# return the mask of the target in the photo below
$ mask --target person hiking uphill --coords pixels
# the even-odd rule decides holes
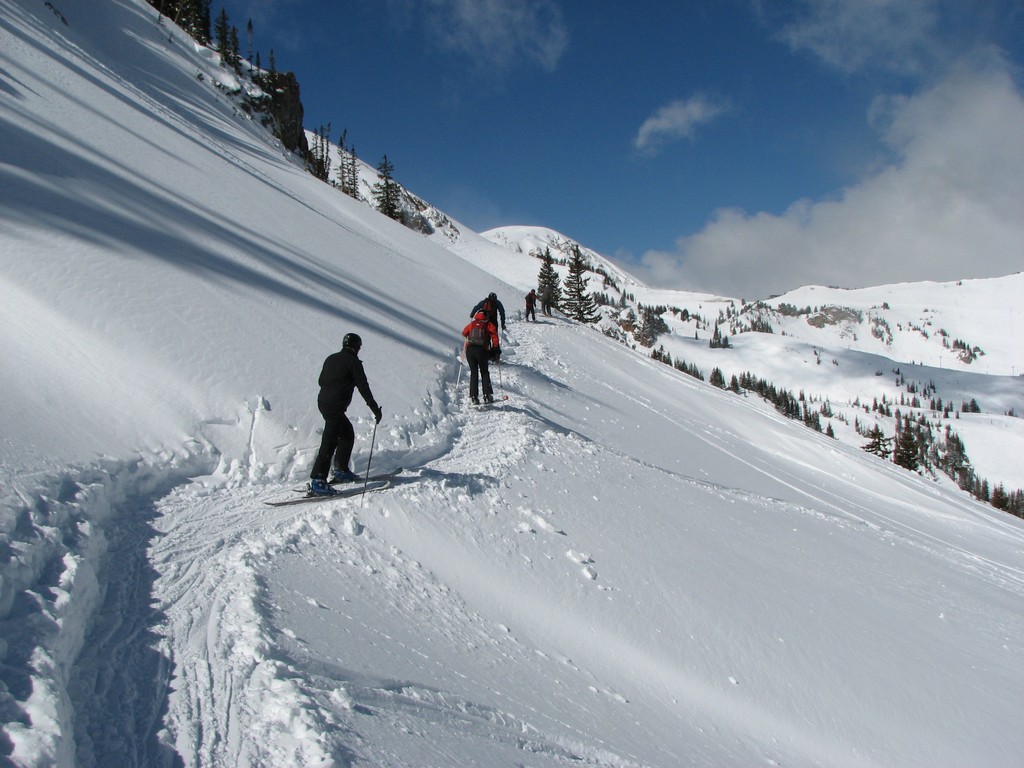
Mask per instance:
[[[546,316],[552,316],[553,291],[549,285],[543,286],[539,297],[541,301],[542,313]]]
[[[496,293],[492,292],[484,299],[477,304],[470,313],[470,318],[475,318],[479,312],[484,311],[487,315],[487,319],[494,324],[497,329],[500,315],[500,326],[501,330],[506,330],[506,319],[505,310],[502,303],[498,300]]]
[[[536,314],[535,309],[538,297],[535,289],[531,289],[525,298],[526,304],[526,319],[529,320],[536,321]]]
[[[482,382],[484,402],[490,403],[494,401],[488,366],[490,360],[500,360],[500,342],[495,324],[489,320],[485,312],[482,310],[477,312],[473,320],[462,330],[462,336],[466,339],[465,354],[470,366],[470,395],[473,403],[479,406],[479,386]]]
[[[342,350],[328,356],[324,362],[318,381],[320,388],[317,404],[325,422],[320,448],[310,475],[309,492],[316,495],[332,495],[337,492],[327,483],[327,476],[333,460],[334,472],[331,482],[354,482],[360,478],[348,468],[355,439],[353,426],[345,414],[353,396],[353,391],[357,388],[378,423],[382,420],[382,410],[372,395],[361,360],[357,356],[362,344],[360,336],[354,333],[347,333],[343,339]]]

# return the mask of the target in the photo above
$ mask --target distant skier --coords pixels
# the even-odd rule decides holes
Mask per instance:
[[[349,466],[355,438],[353,426],[345,414],[351,402],[354,390],[358,389],[365,402],[373,413],[377,424],[382,420],[382,411],[372,395],[361,360],[357,356],[362,344],[360,336],[354,333],[344,335],[342,350],[328,356],[324,362],[318,381],[319,386],[318,407],[325,421],[321,445],[310,475],[310,493],[318,495],[331,495],[337,492],[327,483],[327,476],[333,461],[334,473],[331,482],[349,482],[356,481],[360,478],[351,471]]]
[[[491,404],[494,400],[488,365],[490,360],[500,360],[500,341],[495,324],[490,321],[486,313],[482,310],[477,312],[474,318],[462,331],[462,336],[466,339],[465,354],[471,370],[470,379],[470,392],[472,403],[480,405],[479,395],[480,383],[482,384],[484,402]]]
[[[536,321],[536,317],[535,308],[537,300],[536,289],[531,289],[525,298],[526,304],[526,319]]]
[[[547,285],[543,286],[539,297],[541,302],[542,312],[545,316],[552,316],[552,312],[553,292],[551,287]]]
[[[480,311],[484,311],[487,315],[487,319],[497,327],[500,319],[500,326],[501,330],[506,330],[506,319],[505,310],[502,303],[498,300],[496,293],[492,292],[484,299],[477,304],[470,313],[470,318],[475,318]]]

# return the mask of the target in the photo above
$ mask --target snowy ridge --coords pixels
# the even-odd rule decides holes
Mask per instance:
[[[86,9],[58,1],[0,0],[0,133],[0,358],[0,545],[0,760],[16,765],[458,766],[1018,765],[1023,758],[1024,523],[784,417],[758,399],[716,389],[617,341],[558,317],[522,323],[515,300],[535,279],[538,261],[453,224],[424,237],[314,179],[214,83],[217,63],[142,1],[97,0]],[[385,492],[294,507],[265,506],[306,479],[319,439],[315,380],[321,362],[350,330],[361,333],[367,375],[386,416],[377,429],[358,397],[349,410],[357,435],[354,469],[377,469],[406,468]],[[734,360],[768,360],[854,393],[892,358],[831,347],[821,365],[800,337],[751,333],[735,338]],[[509,399],[492,408],[470,408],[459,333],[473,304],[493,289],[505,300],[510,320],[494,382]],[[1019,378],[949,372],[939,386],[1021,410]],[[715,296],[691,311],[713,319],[731,301]],[[1020,420],[1003,415],[1004,443],[1012,447]],[[669,342],[684,345],[694,328],[681,321]]]

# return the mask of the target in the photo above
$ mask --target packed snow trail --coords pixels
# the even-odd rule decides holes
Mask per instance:
[[[925,723],[908,723],[907,741],[864,750],[861,732],[885,733],[883,703],[911,712],[942,690],[893,688],[888,668],[918,664],[910,647],[928,638],[891,636],[896,617],[867,594],[919,580],[922,628],[944,611],[963,612],[998,647],[1004,629],[986,625],[983,605],[971,605],[972,581],[991,582],[1012,600],[1023,596],[1013,568],[978,553],[961,561],[940,538],[842,513],[800,489],[800,505],[694,476],[723,472],[722,455],[737,466],[755,466],[740,437],[718,432],[720,442],[689,475],[664,467],[677,459],[667,454],[654,463],[631,458],[633,436],[612,450],[606,437],[635,429],[611,401],[595,399],[609,381],[584,387],[570,357],[579,329],[557,322],[510,325],[500,374],[509,401],[484,409],[469,407],[466,382],[454,392],[455,370],[445,368],[447,408],[418,434],[381,439],[374,467],[409,465],[409,442],[423,461],[379,494],[274,510],[261,502],[287,491],[308,471],[309,454],[288,449],[295,459],[279,481],[250,481],[246,461],[176,491],[161,503],[152,558],[157,614],[164,617],[159,650],[175,670],[163,737],[188,765],[344,765],[435,766],[508,764],[632,766],[712,762],[726,764],[884,765],[893,753],[905,757]],[[919,573],[952,565],[959,578],[944,577],[951,592],[936,596]],[[1008,667],[989,679],[993,696],[1012,697],[1019,671]],[[807,631],[824,637],[835,658],[810,657],[801,650]],[[791,594],[793,567],[820,572],[815,588]],[[794,689],[791,681],[811,673],[821,690]],[[799,488],[798,479],[768,477],[779,491]],[[843,684],[852,703],[838,704],[832,687]],[[947,745],[935,744],[918,764],[932,762]],[[824,543],[847,553],[833,564]],[[890,559],[894,546],[918,565]],[[843,564],[873,562],[870,575]],[[969,744],[985,739],[980,733],[959,736]],[[954,680],[961,672],[955,663],[943,673]],[[724,546],[732,552],[728,563],[715,554]],[[617,487],[598,480],[619,475]]]

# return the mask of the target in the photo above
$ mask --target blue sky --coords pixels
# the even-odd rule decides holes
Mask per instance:
[[[614,259],[654,286],[701,289],[754,298],[812,282],[853,287],[916,279],[952,279],[1000,275],[1024,269],[1024,104],[1020,88],[1024,49],[1023,0],[792,0],[716,0],[613,2],[562,0],[233,0],[224,4],[246,47],[245,23],[251,18],[264,65],[272,48],[278,68],[297,72],[309,129],[330,123],[335,141],[344,127],[362,159],[375,165],[386,153],[401,183],[476,231],[511,223],[549,226]]]

